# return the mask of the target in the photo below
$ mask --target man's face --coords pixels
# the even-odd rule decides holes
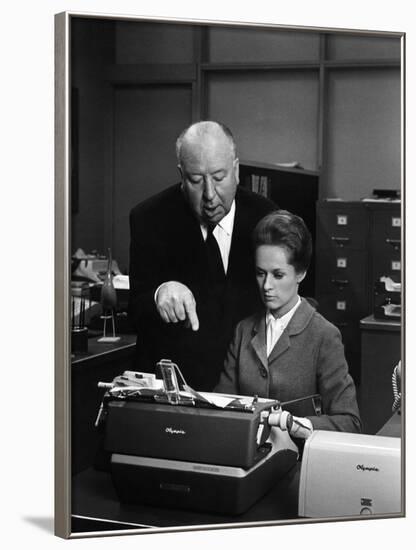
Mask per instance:
[[[182,179],[182,188],[191,207],[201,222],[208,224],[217,224],[229,211],[234,199],[238,183],[238,159],[235,159],[228,139],[222,135],[216,135],[215,137],[209,136],[197,141],[184,143],[182,149],[182,163],[179,167]]]

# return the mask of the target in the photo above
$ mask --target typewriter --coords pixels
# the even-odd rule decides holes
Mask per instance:
[[[244,513],[296,464],[299,450],[289,435],[292,415],[282,410],[279,401],[249,396],[229,395],[195,391],[186,384],[177,366],[166,359],[157,364],[162,378],[153,374],[127,371],[109,383],[98,383],[106,391],[95,425],[105,422],[105,449],[111,453],[111,474],[113,483],[120,501],[172,508],[181,508],[233,515]]]

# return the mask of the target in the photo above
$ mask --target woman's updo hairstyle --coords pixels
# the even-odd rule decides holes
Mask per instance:
[[[309,266],[312,254],[312,239],[309,231],[302,218],[285,210],[276,210],[267,215],[259,221],[253,232],[253,244],[255,249],[262,245],[272,245],[281,246],[285,248],[288,254],[288,263],[294,267],[296,273],[301,273],[306,272]]]

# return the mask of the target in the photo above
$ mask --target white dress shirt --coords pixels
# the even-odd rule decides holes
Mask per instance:
[[[235,200],[233,200],[230,210],[226,216],[216,225],[213,231],[213,234],[218,244],[224,268],[225,273],[227,273],[229,256],[231,245],[235,214]],[[201,230],[204,240],[206,240],[208,232],[206,226],[201,224]]]
[[[269,311],[266,312],[266,336],[267,356],[269,356],[274,347],[299,306],[302,301],[298,295],[298,299],[295,305],[285,314],[279,318],[275,318],[273,314]]]

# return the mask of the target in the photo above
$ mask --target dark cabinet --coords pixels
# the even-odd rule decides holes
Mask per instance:
[[[361,382],[359,394],[359,405],[364,433],[375,434],[385,424],[392,414],[392,406],[394,399],[392,387],[392,378],[393,370],[401,357],[400,349],[401,345],[400,330],[400,323],[375,319],[372,315],[361,320],[361,339],[362,363]]]
[[[72,360],[71,371],[71,442],[72,474],[74,475],[93,465],[97,457],[97,452],[100,446],[102,437],[101,430],[97,429],[94,424],[104,393],[103,389],[98,388],[98,381],[111,382],[113,378],[121,374],[126,370],[137,370],[135,363],[135,343],[136,337],[132,335],[123,335],[118,343],[99,343],[96,338],[89,339],[88,352],[76,355]]]
[[[316,258],[316,296],[319,306],[319,311],[339,328],[342,334],[347,358],[351,373],[357,385],[360,383],[361,360],[360,335],[360,320],[373,312],[374,302],[374,284],[383,276],[391,277],[395,282],[401,282],[401,215],[399,202],[334,201],[328,200],[317,202],[315,254]]]
[[[401,219],[400,204],[395,203],[377,206],[373,204],[369,205],[372,220],[370,242],[372,252],[371,259],[371,276],[374,281],[378,280],[381,276],[387,276],[391,278],[396,282],[401,282]]]

